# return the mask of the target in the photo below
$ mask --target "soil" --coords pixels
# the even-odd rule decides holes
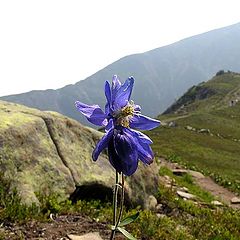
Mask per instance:
[[[62,215],[56,216],[48,222],[31,221],[20,225],[18,224],[12,224],[10,223],[5,225],[3,230],[0,227],[0,232],[4,230],[5,238],[3,239],[10,240],[17,240],[21,239],[32,240],[69,240],[68,235],[77,235],[79,236],[91,232],[99,232],[100,236],[105,240],[110,238],[111,231],[109,228],[107,223],[99,223],[86,216],[78,214],[68,214],[66,215]],[[117,235],[116,238],[117,240],[121,240],[125,239],[120,235]]]

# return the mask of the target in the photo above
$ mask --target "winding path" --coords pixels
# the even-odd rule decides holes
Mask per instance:
[[[209,192],[214,196],[220,201],[235,209],[240,209],[240,203],[238,204],[232,204],[231,201],[232,198],[237,197],[236,194],[235,194],[229,190],[221,186],[216,183],[209,177],[207,177],[198,172],[189,170],[189,174],[191,174],[196,184],[202,188],[203,189]],[[160,166],[165,166],[172,170],[177,169],[183,169],[181,166],[175,163],[172,163],[168,161],[163,158],[160,158]]]

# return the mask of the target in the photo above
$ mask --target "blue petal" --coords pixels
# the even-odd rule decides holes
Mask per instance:
[[[150,146],[151,142],[152,143],[151,139],[144,134],[140,132],[129,129],[128,130],[136,139],[138,143],[137,145],[138,153],[138,157],[144,164],[148,164],[148,165],[152,163],[153,161],[154,155],[152,150]]]
[[[99,126],[103,126],[107,125],[107,121],[106,116],[98,105],[90,105],[92,106],[79,102],[80,101],[76,101],[75,104],[76,108],[88,119],[88,121],[94,124]]]
[[[130,123],[130,128],[133,128],[141,130],[150,130],[155,128],[159,126],[160,125],[160,121],[156,120],[146,116],[140,114],[136,114],[131,118]]]
[[[118,172],[122,172],[124,175],[129,176],[133,174],[137,169],[138,163],[138,158],[137,147],[136,143],[135,138],[123,130],[119,131],[113,135],[113,139],[109,143],[109,158],[110,162],[113,166]]]
[[[105,128],[106,131],[108,131],[113,128],[114,128],[113,118],[112,120],[111,118]]]
[[[106,105],[105,106],[105,113],[107,116],[110,112],[111,106],[111,100],[112,98],[111,93],[111,89],[110,84],[107,80],[105,83],[105,94],[107,101]]]
[[[146,135],[140,132],[133,129],[128,129],[128,131],[130,131],[132,135],[133,135],[139,139],[141,139],[141,142],[149,144],[152,144],[153,143],[151,139]]]
[[[117,75],[114,75],[112,79],[112,98],[114,99],[116,95],[116,94],[121,86],[121,82],[119,80]]]
[[[129,77],[125,82],[118,90],[116,93],[116,94],[112,100],[112,103],[114,110],[117,110],[124,107],[128,102],[130,98],[132,92],[134,81],[133,77]]]
[[[94,161],[96,161],[99,155],[104,149],[108,147],[109,142],[113,136],[113,132],[114,130],[112,127],[112,129],[106,132],[105,134],[97,144],[92,154],[92,157]]]

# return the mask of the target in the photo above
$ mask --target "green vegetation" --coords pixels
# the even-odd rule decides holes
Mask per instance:
[[[207,204],[197,203],[190,201],[186,201],[176,196],[175,192],[162,186],[160,186],[157,196],[158,201],[162,206],[158,213],[138,208],[124,211],[124,215],[130,215],[140,211],[140,217],[134,222],[127,226],[127,230],[134,234],[137,238],[152,240],[191,240],[195,239],[204,240],[212,239],[227,240],[236,240],[240,238],[239,228],[240,226],[240,212],[225,207],[220,209]],[[9,185],[5,182],[1,181],[0,190],[0,219],[2,223],[14,222],[19,224],[32,219],[40,221],[49,221],[49,217],[50,213],[67,214],[81,213],[90,217],[96,221],[106,224],[110,224],[112,217],[111,203],[104,203],[96,200],[90,201],[79,201],[74,205],[69,200],[62,202],[58,201],[56,196],[46,196],[41,198],[41,207],[33,206],[28,207],[20,204],[19,198],[16,191],[7,194]],[[176,183],[185,185],[200,198],[207,201],[210,199],[204,197],[199,189],[196,192],[193,182],[189,176],[183,177],[175,177]],[[160,170],[160,174],[171,175],[171,173],[166,167]],[[0,238],[5,239],[2,232]]]
[[[190,168],[197,169],[205,174],[212,176],[219,183],[239,193],[240,193],[240,130],[239,126],[240,120],[240,75],[235,73],[228,72],[215,77],[206,83],[202,83],[196,87],[192,88],[169,109],[167,114],[159,116],[159,119],[168,124],[152,131],[147,134],[154,140],[153,149],[158,157],[164,157],[170,160],[179,162],[184,165],[186,165]],[[175,127],[167,126],[170,121],[174,121]]]
[[[214,198],[209,192],[202,190],[199,186],[195,185],[191,175],[189,174],[185,174],[182,176],[177,176],[173,174],[171,170],[166,167],[162,167],[161,166],[159,175],[164,176],[166,175],[173,179],[174,181],[178,186],[185,187],[188,189],[188,192],[198,197],[198,201],[211,204],[210,203],[214,200]]]

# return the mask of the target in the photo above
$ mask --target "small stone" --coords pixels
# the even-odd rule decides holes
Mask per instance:
[[[240,198],[238,197],[234,197],[231,199],[231,203],[234,204],[240,204]]]
[[[205,176],[201,173],[196,171],[190,170],[189,171],[188,170],[189,174],[193,177],[201,179],[199,178],[205,178]]]
[[[156,209],[157,210],[161,210],[163,205],[161,204],[157,204]]]
[[[169,182],[173,181],[172,180],[168,175],[164,175],[165,180]]]
[[[197,132],[202,133],[210,133],[210,130],[208,129],[201,129]]]
[[[163,218],[167,216],[166,215],[158,213],[155,215],[159,218]]]
[[[145,209],[150,210],[155,210],[158,203],[157,204],[157,199],[152,195],[150,195],[147,199],[145,203]]]
[[[219,201],[215,200],[210,202],[212,203],[211,204],[215,205],[216,206],[223,206],[223,203]]]
[[[67,235],[70,240],[104,240],[100,237],[99,233],[95,232],[94,233],[90,233],[79,236],[77,235]]]
[[[186,126],[186,129],[192,131],[193,129],[194,128],[190,126]]]
[[[196,198],[196,196],[192,194],[181,191],[177,191],[177,193],[180,197],[188,199],[192,199]]]
[[[188,192],[188,188],[184,187],[182,187],[178,190],[185,192]]]

